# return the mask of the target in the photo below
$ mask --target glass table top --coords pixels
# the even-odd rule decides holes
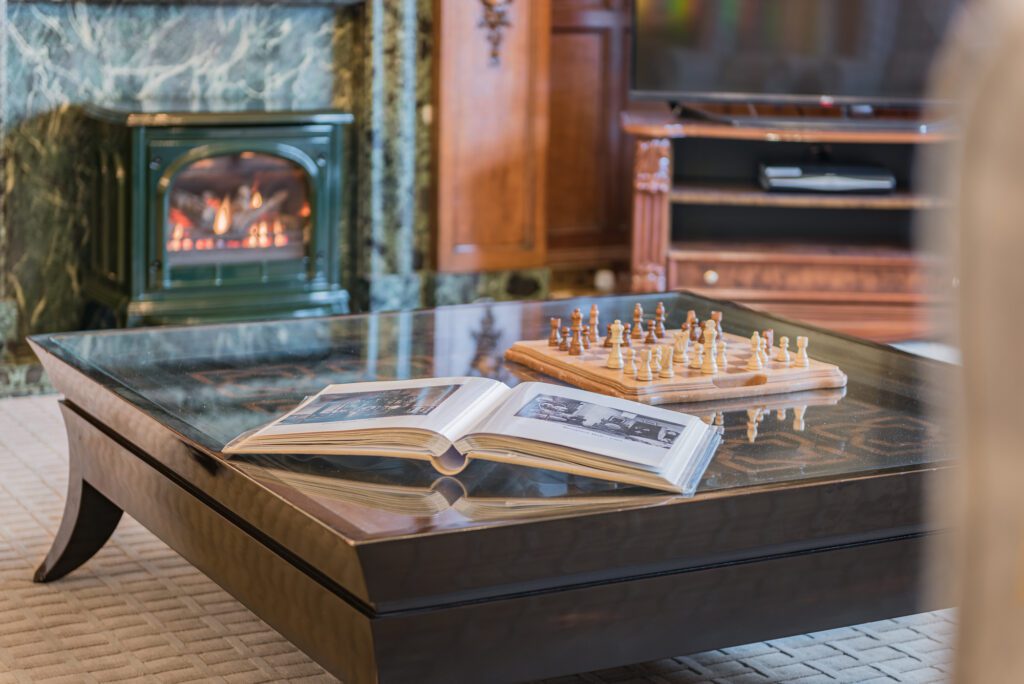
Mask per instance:
[[[457,477],[442,478],[426,463],[369,457],[223,456],[218,452],[231,439],[276,417],[328,384],[387,379],[472,375],[499,379],[510,385],[529,380],[552,380],[526,368],[503,360],[503,353],[515,340],[547,337],[549,317],[566,317],[576,305],[586,311],[594,300],[600,305],[602,321],[631,320],[634,302],[641,301],[646,312],[665,301],[668,326],[677,328],[691,308],[703,319],[712,308],[724,311],[724,330],[745,336],[755,329],[774,328],[776,336],[809,334],[811,357],[841,366],[850,379],[845,389],[665,406],[722,425],[725,438],[701,481],[696,497],[720,496],[723,490],[790,485],[810,480],[839,479],[881,471],[922,467],[947,458],[946,437],[931,418],[925,402],[929,383],[953,371],[952,367],[900,352],[780,321],[746,309],[680,294],[520,303],[487,303],[410,312],[191,327],[57,334],[34,338],[46,349],[284,497],[331,524],[344,519],[346,529],[368,539],[407,531],[439,530],[627,506],[648,506],[682,502],[664,493],[556,473],[476,461]]]

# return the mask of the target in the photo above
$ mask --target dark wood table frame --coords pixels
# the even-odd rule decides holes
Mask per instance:
[[[356,544],[349,543],[183,435],[175,418],[152,406],[145,411],[115,391],[114,382],[96,378],[58,356],[38,339],[33,343],[56,387],[66,396],[62,404],[70,445],[70,480],[65,514],[53,546],[34,578],[41,582],[56,580],[86,562],[107,540],[125,511],[323,666],[346,682],[429,682],[518,681],[609,667],[913,613],[940,607],[922,597],[919,580],[931,531],[921,501],[939,467],[923,467],[721,492],[683,503]]]

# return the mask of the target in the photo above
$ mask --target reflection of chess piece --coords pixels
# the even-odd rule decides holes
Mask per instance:
[[[718,373],[717,362],[715,356],[716,343],[718,334],[715,325],[714,320],[705,320],[704,333],[705,340],[704,345],[708,352],[704,356],[701,370],[702,374],[709,375],[713,375]]]
[[[611,342],[611,351],[608,356],[607,367],[611,369],[621,369],[624,365],[622,357],[621,350],[623,327],[619,320],[615,320],[615,322],[609,326],[609,333],[608,338]]]
[[[690,340],[688,331],[675,332],[674,363],[685,365],[689,363],[689,350]]]
[[[779,352],[776,359],[785,366],[789,367],[791,359],[788,349],[789,347],[789,338],[785,336],[780,337]]]
[[[569,351],[570,335],[570,330],[568,326],[562,326],[561,340],[558,349],[561,351]]]
[[[750,340],[750,357],[747,364],[746,369],[752,371],[758,371],[763,369],[761,358],[761,341],[759,333],[756,331],[752,333]]]
[[[754,443],[758,433],[758,423],[760,422],[761,414],[761,408],[751,408],[746,410],[748,419],[747,424],[747,435],[749,443]]]
[[[597,304],[592,304],[589,314],[588,323],[590,333],[589,336],[589,342],[593,343],[597,342],[599,326],[599,310]]]
[[[717,412],[714,419],[713,424],[720,427],[724,426],[724,412]]]
[[[805,427],[804,418],[807,406],[797,406],[792,408],[794,417],[792,427],[794,431],[804,431]]]
[[[628,351],[628,359],[625,370],[626,375],[633,377],[637,375],[638,371],[637,360],[637,350],[630,348]]]
[[[643,306],[638,302],[634,307],[631,337],[633,340],[642,341],[644,336],[643,321]]]
[[[699,343],[695,343],[695,351],[692,357],[691,356],[690,368],[697,370],[702,369],[704,352],[703,344]]]
[[[673,359],[674,349],[670,346],[666,345],[663,349],[661,368],[659,373],[659,377],[664,378],[671,378],[675,376]]]
[[[794,365],[800,367],[809,367],[810,361],[807,351],[807,347],[809,342],[808,338],[804,336],[797,336],[797,351]]]
[[[653,375],[651,366],[652,354],[652,350],[648,348],[643,350],[641,360],[640,367],[636,377],[637,381],[649,381],[653,380]]]
[[[726,341],[723,334],[717,343],[718,351],[717,362],[720,371],[724,372],[728,368],[728,363],[726,351]]]
[[[550,320],[550,333],[548,342],[548,346],[557,348],[561,342],[561,336],[559,331],[561,324],[561,319],[553,317]]]

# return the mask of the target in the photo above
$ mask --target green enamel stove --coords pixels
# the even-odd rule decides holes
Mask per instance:
[[[349,304],[341,242],[350,225],[344,182],[346,136],[352,115],[335,111],[144,112],[90,107],[86,110],[97,131],[92,141],[98,166],[91,219],[96,228],[87,240],[84,291],[91,303],[89,318],[94,325],[131,326],[347,313]]]

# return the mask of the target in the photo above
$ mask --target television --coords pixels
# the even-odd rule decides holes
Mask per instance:
[[[739,102],[776,104],[865,105],[880,107],[920,106],[926,99],[930,68],[945,36],[965,0],[634,0],[634,35],[631,95],[637,99],[657,99],[676,103],[699,102]]]

